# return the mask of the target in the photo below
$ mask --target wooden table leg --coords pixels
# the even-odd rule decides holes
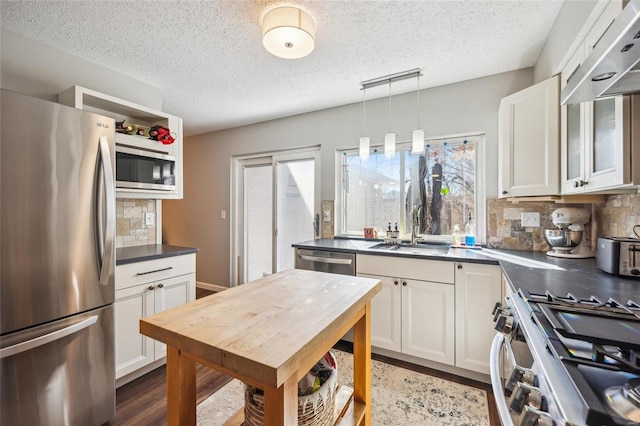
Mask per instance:
[[[371,426],[371,342],[370,338],[371,324],[371,303],[369,300],[365,307],[365,313],[356,324],[354,327],[353,345],[354,367],[354,400],[365,404],[365,408],[364,425]]]
[[[285,381],[279,388],[265,387],[264,392],[264,424],[276,426],[296,426],[298,418],[298,392],[296,374],[293,374],[290,378]]]
[[[167,345],[167,422],[168,426],[183,426],[196,425],[196,385],[195,362],[182,355],[181,351],[171,346]]]

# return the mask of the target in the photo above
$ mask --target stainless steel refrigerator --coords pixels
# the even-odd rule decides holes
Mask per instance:
[[[115,413],[114,288],[115,240],[114,119],[2,90],[0,108],[0,223],[0,425],[99,425],[109,420]]]

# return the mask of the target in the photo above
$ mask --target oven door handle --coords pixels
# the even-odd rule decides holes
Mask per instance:
[[[501,368],[500,362],[501,356],[500,356],[503,345],[507,348],[509,347],[505,337],[502,333],[496,333],[492,342],[490,356],[490,376],[496,404],[501,422],[502,426],[514,426],[513,422],[510,415],[506,397],[505,396],[500,372]]]

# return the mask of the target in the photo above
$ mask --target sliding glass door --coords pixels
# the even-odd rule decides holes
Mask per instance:
[[[310,151],[273,155],[236,161],[236,195],[235,240],[233,252],[236,267],[233,274],[235,283],[245,283],[269,274],[294,267],[294,250],[291,245],[297,242],[313,239],[319,237],[320,180],[319,151]]]
[[[271,162],[267,164],[247,165],[243,167],[243,191],[244,215],[243,219],[244,225],[244,257],[245,262],[244,273],[247,282],[261,277],[272,272],[272,241],[273,231],[272,223],[273,197],[272,193],[273,181],[273,174]]]

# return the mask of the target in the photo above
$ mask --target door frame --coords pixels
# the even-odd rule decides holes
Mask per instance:
[[[276,254],[277,246],[276,236],[277,228],[277,197],[276,188],[277,182],[276,167],[277,163],[305,159],[314,159],[316,166],[314,171],[315,197],[315,212],[319,215],[321,207],[321,156],[320,145],[303,148],[241,155],[231,157],[230,204],[230,256],[229,260],[230,280],[230,286],[234,287],[238,285],[245,272],[245,265],[243,264],[244,248],[244,204],[243,171],[245,166],[254,166],[271,164],[273,175],[273,189],[272,193],[273,199],[272,204],[273,208],[272,221],[273,226],[272,251]],[[273,269],[277,266],[273,255]]]

